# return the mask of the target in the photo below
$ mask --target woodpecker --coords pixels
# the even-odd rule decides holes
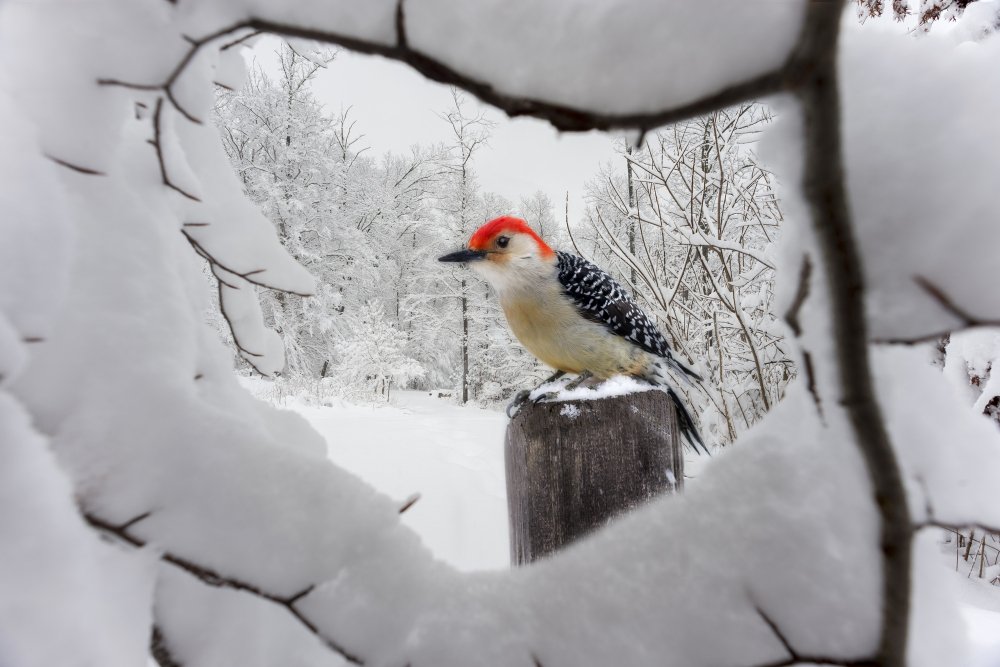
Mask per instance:
[[[619,374],[635,377],[664,388],[677,408],[680,430],[692,447],[707,450],[686,407],[671,385],[671,373],[689,380],[702,380],[695,372],[676,359],[663,335],[623,287],[606,272],[582,257],[553,249],[521,218],[502,216],[487,222],[472,235],[467,248],[441,257],[438,261],[465,263],[486,279],[497,294],[511,330],[521,343],[540,360],[557,371],[551,380],[568,372],[580,376],[572,386],[589,377],[603,380]]]

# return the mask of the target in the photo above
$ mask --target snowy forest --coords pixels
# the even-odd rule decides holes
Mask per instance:
[[[77,6],[0,1],[0,202],[0,658],[0,666],[575,666],[782,667],[794,665],[1000,667],[1000,374],[999,216],[992,196],[1000,166],[1000,0],[915,0],[787,3],[389,0],[268,3],[251,0],[101,0]],[[607,271],[653,321],[675,356],[701,380],[676,385],[710,456],[687,452],[684,492],[650,500],[555,554],[513,568],[503,459],[512,399],[553,372],[515,338],[494,289],[465,265],[439,262],[489,220],[519,216],[551,247],[579,255]],[[519,116],[569,134],[598,131],[602,149],[572,193],[541,180],[514,192],[482,167]],[[425,77],[441,104],[405,110],[431,119],[417,141],[396,143],[346,86],[324,86],[351,55],[377,56]],[[560,148],[557,137],[521,159],[542,163]]]
[[[719,445],[730,443],[766,413],[796,372],[772,313],[774,266],[769,254],[780,233],[781,211],[773,177],[756,156],[757,141],[772,116],[762,104],[750,103],[681,122],[650,134],[640,149],[623,140],[612,140],[618,160],[600,166],[586,186],[587,207],[583,220],[557,219],[557,205],[541,189],[521,196],[516,203],[480,187],[475,154],[488,149],[492,122],[473,109],[463,92],[452,88],[452,104],[437,113],[453,138],[452,143],[409,147],[400,153],[372,155],[348,99],[335,114],[318,101],[310,84],[324,68],[336,67],[336,51],[320,50],[305,56],[286,44],[274,56],[276,74],[269,76],[255,59],[243,88],[219,91],[214,116],[227,154],[249,197],[275,226],[283,246],[318,279],[319,290],[308,298],[276,291],[260,294],[265,324],[280,335],[286,358],[274,391],[320,399],[336,394],[357,401],[388,402],[392,389],[448,390],[460,404],[501,405],[521,388],[538,383],[548,373],[510,334],[494,296],[482,281],[465,270],[446,269],[435,258],[461,245],[481,223],[512,213],[526,220],[550,245],[576,252],[611,270],[654,317],[684,361],[712,379],[694,395],[703,427]],[[243,353],[240,360],[256,370],[253,356]],[[229,329],[217,315],[216,326],[224,337]]]

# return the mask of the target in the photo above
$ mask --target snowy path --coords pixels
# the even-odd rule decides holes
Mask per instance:
[[[502,412],[471,407],[460,407],[426,392],[395,392],[392,405],[373,407],[344,404],[333,407],[311,407],[291,402],[286,406],[303,415],[327,440],[331,459],[387,494],[402,501],[416,491],[422,498],[404,514],[403,521],[417,532],[434,554],[461,570],[504,569],[510,563],[504,478],[503,435],[507,420]]]

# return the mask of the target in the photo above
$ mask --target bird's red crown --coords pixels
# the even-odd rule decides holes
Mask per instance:
[[[511,234],[521,233],[531,236],[537,244],[543,257],[552,257],[555,253],[524,220],[513,216],[501,216],[486,223],[477,230],[470,239],[469,246],[470,250],[482,250],[488,247],[496,237],[504,233]]]

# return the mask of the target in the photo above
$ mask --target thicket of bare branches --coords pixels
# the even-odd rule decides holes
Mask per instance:
[[[621,166],[601,175],[589,188],[588,226],[575,238],[579,250],[616,269],[617,276],[654,313],[672,344],[688,362],[697,366],[706,381],[690,398],[702,406],[702,426],[723,443],[733,442],[739,433],[758,421],[781,397],[795,370],[773,312],[774,262],[768,254],[779,234],[782,213],[774,188],[774,178],[755,155],[754,142],[771,117],[760,104],[747,103],[673,125],[648,135],[644,144],[636,148],[621,146]]]

